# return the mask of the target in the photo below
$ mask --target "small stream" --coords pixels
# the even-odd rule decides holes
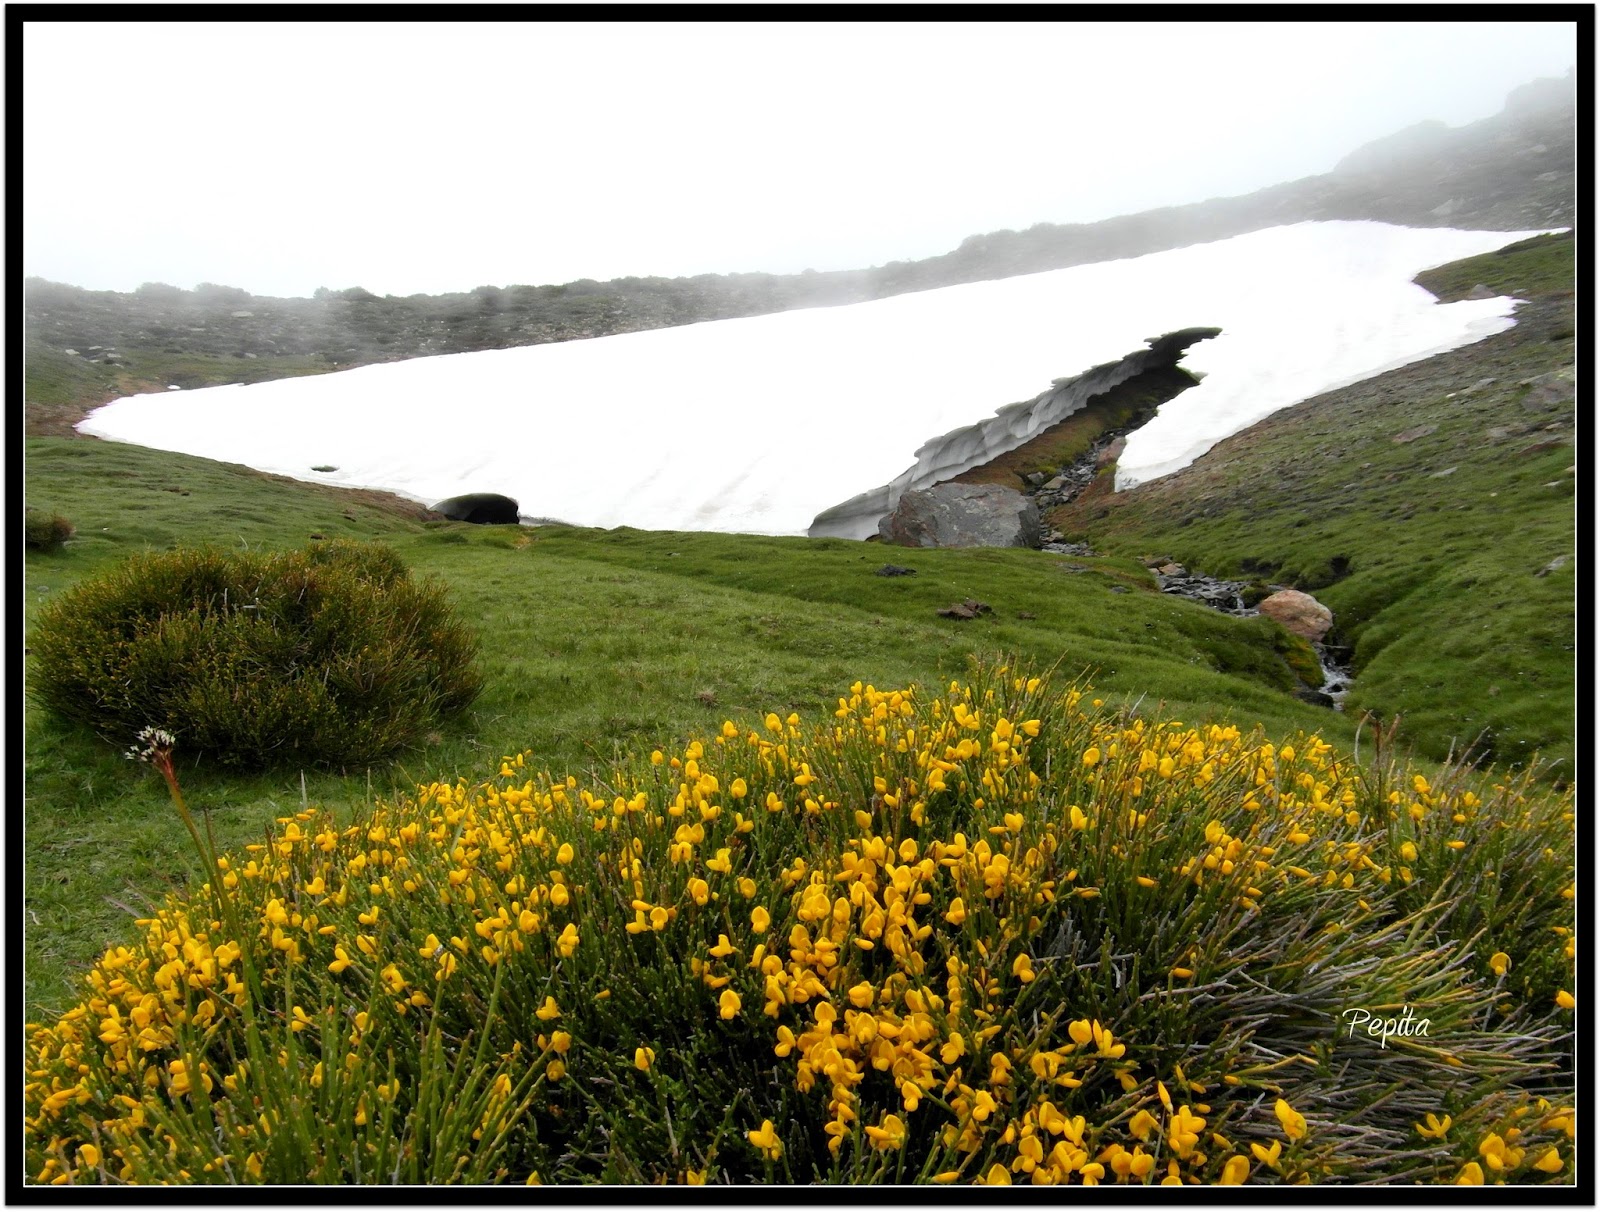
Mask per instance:
[[[1245,582],[1227,581],[1190,571],[1181,565],[1166,563],[1152,569],[1162,592],[1188,598],[1230,615],[1242,618],[1258,616],[1259,611],[1246,605],[1243,595],[1248,586]],[[1301,697],[1340,712],[1352,679],[1350,663],[1353,654],[1348,648],[1335,644],[1311,641],[1322,671],[1322,685]]]

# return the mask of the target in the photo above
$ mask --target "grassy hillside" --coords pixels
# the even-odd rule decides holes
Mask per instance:
[[[27,501],[72,519],[79,536],[59,555],[28,554],[25,619],[53,595],[135,551],[181,544],[289,548],[326,538],[377,538],[392,543],[418,573],[439,576],[482,639],[488,687],[463,724],[386,769],[305,773],[304,795],[346,816],[420,781],[482,771],[502,754],[528,749],[557,772],[607,764],[624,743],[667,747],[730,718],[747,724],[769,711],[827,709],[852,681],[937,686],[965,673],[971,652],[1011,652],[1034,666],[1096,671],[1095,686],[1109,700],[1142,699],[1188,721],[1225,717],[1283,732],[1320,728],[1340,746],[1349,742],[1350,720],[1296,701],[1280,633],[1264,621],[1238,621],[1157,593],[1147,574],[1131,559],[1070,559],[1024,550],[909,551],[851,542],[617,530],[492,528],[421,521],[422,511],[394,498],[307,485],[190,457],[93,440],[40,438],[27,442]],[[70,976],[127,928],[128,916],[194,874],[180,828],[160,787],[121,757],[122,747],[62,728],[32,709],[27,718],[27,998],[30,1009],[62,1004]],[[250,778],[184,769],[191,802],[211,805],[223,847],[257,839],[268,822],[301,802],[300,771]],[[935,610],[967,596],[990,603],[994,613],[966,623],[939,617]],[[874,576],[885,560],[917,569],[913,577]]]
[[[1569,236],[1535,240],[1431,271],[1418,280],[1453,299],[1480,283],[1528,297],[1515,328],[1488,340],[1304,402],[1232,437],[1176,475],[1112,496],[1107,472],[1093,490],[1051,517],[1061,529],[1122,554],[1166,554],[1215,575],[1289,584],[1313,593],[1335,612],[1336,639],[1354,645],[1357,676],[1345,708],[1401,720],[1401,732],[1435,759],[1468,746],[1490,761],[1523,764],[1542,754],[1558,777],[1571,777],[1573,756],[1576,451],[1574,429],[1581,408],[1573,394],[1572,242]]]

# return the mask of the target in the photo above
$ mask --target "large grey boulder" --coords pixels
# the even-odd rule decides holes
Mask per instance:
[[[948,483],[902,494],[894,511],[879,521],[879,534],[884,541],[906,546],[933,547],[1038,547],[1043,535],[1039,511],[1031,499],[1017,491],[999,485]]]

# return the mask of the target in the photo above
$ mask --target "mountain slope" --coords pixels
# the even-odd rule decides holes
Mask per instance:
[[[1333,172],[1231,197],[1083,224],[1050,224],[972,236],[946,255],[858,270],[780,275],[753,273],[673,279],[633,278],[542,286],[485,286],[460,294],[380,298],[358,287],[305,299],[256,298],[236,288],[205,283],[191,292],[153,283],[131,294],[96,292],[30,278],[25,292],[28,414],[32,433],[66,434],[86,409],[137,391],[260,380],[421,356],[569,340],[807,307],[829,306],[1160,251],[1314,219],[1370,219],[1408,225],[1524,231],[1573,223],[1575,79],[1534,81],[1513,93],[1501,114],[1457,129],[1426,123],[1354,151]]]
[[[1226,440],[1181,472],[1113,495],[1108,470],[1087,493],[1050,516],[1063,531],[1126,555],[1166,555],[1213,575],[1289,585],[1311,592],[1335,611],[1336,641],[1353,646],[1356,676],[1345,710],[1402,720],[1402,733],[1436,759],[1469,747],[1481,758],[1520,765],[1541,753],[1558,777],[1571,777],[1573,756],[1575,428],[1580,411],[1589,423],[1588,402],[1575,399],[1571,239],[1554,236],[1424,274],[1441,293],[1460,292],[1468,281],[1525,294],[1515,328],[1478,343],[1297,404]]]

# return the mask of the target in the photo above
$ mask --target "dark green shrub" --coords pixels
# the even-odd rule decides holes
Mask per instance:
[[[30,643],[34,659],[30,692],[45,708],[120,745],[149,725],[180,735],[186,750],[222,764],[252,768],[289,764],[339,766],[376,761],[412,744],[475,698],[482,683],[473,666],[477,640],[454,617],[441,585],[413,581],[399,555],[380,544],[329,543],[303,551],[273,554],[186,550],[135,557],[105,576],[80,584],[41,610]]]
[[[28,507],[25,511],[27,549],[49,551],[58,550],[75,532],[71,522],[60,516],[33,509]]]

